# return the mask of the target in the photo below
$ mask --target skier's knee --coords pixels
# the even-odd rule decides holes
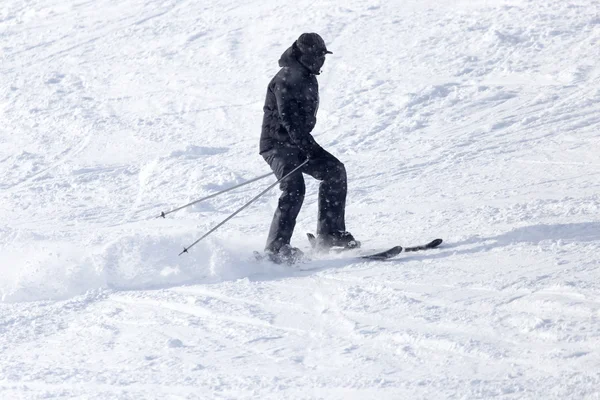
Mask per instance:
[[[342,162],[338,162],[334,170],[335,172],[334,176],[334,180],[344,182],[346,182],[347,178],[346,170],[344,165]]]
[[[280,189],[289,196],[297,198],[301,201],[303,200],[305,193],[305,185],[303,179],[297,179],[291,178],[281,183]]]

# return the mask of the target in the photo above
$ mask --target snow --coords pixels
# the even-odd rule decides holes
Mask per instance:
[[[600,399],[600,214],[598,136],[600,124],[600,2],[595,0],[345,1],[124,0],[120,1],[4,0],[0,12],[0,398],[189,399],[490,399]],[[184,255],[177,254],[275,180],[269,177],[159,219],[159,214],[269,172],[257,151],[264,94],[279,57],[300,33],[318,31],[332,51],[319,78],[321,99],[315,138],[345,163],[349,178],[347,226],[366,249],[379,250],[397,244],[412,246],[442,236],[445,245],[434,251],[402,254],[389,262],[363,262],[345,255],[331,255],[293,269],[252,260],[252,251],[262,249],[279,192],[274,189]],[[307,179],[307,195],[292,243],[307,249],[305,233],[315,230],[317,182]]]

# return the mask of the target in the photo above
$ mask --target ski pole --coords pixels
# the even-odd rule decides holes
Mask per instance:
[[[228,217],[213,228],[197,240],[187,247],[184,247],[184,250],[178,255],[182,255],[183,253],[187,253],[189,249],[208,236],[217,229],[231,219],[236,215],[246,208],[259,198],[276,185],[294,173],[310,161],[307,159],[293,170],[289,173],[268,187],[247,203],[233,213]]]
[[[213,198],[219,195],[232,190],[254,182],[273,175],[273,173],[270,173],[263,175],[245,182],[239,184],[208,196],[194,201],[190,203],[177,208],[167,212],[163,212],[155,218],[159,218],[161,217],[165,218],[167,214],[173,213],[182,209],[211,198]]]

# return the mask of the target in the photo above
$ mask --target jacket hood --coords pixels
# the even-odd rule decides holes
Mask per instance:
[[[306,73],[317,75],[321,72],[317,69],[316,71],[300,61],[301,59],[306,57],[301,53],[295,41],[288,49],[284,51],[279,60],[279,67],[287,67],[299,69]],[[312,63],[308,64],[311,65]]]

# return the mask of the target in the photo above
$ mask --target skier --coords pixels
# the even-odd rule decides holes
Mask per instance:
[[[303,33],[282,55],[279,61],[280,70],[269,83],[265,102],[259,153],[272,169],[279,180],[308,159],[308,163],[299,171],[281,182],[280,187],[282,192],[269,232],[265,250],[270,259],[279,263],[293,263],[302,257],[302,252],[297,248],[291,246],[290,242],[299,212],[303,203],[305,192],[303,173],[321,181],[319,191],[316,247],[321,251],[334,247],[359,247],[359,242],[345,229],[345,206],[347,190],[347,178],[344,164],[324,149],[316,142],[311,133],[316,123],[316,116],[319,104],[318,83],[316,77],[324,63],[326,54],[332,54],[326,47],[322,37],[315,33]]]

